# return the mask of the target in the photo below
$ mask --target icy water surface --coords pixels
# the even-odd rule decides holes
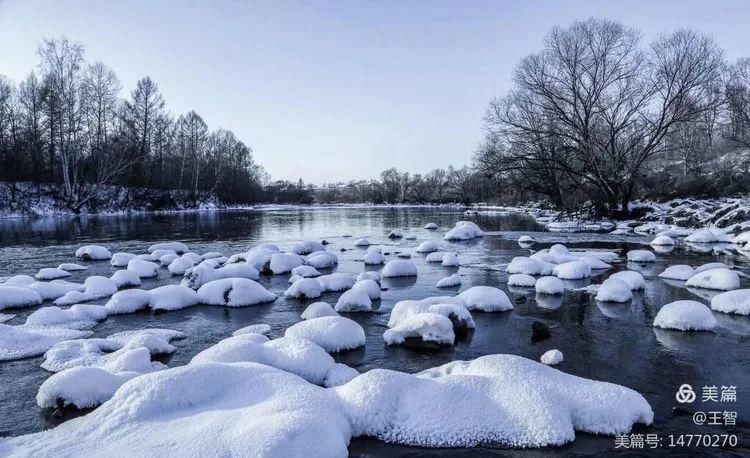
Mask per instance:
[[[685,333],[654,329],[650,324],[661,305],[683,298],[708,302],[712,292],[686,289],[682,282],[660,280],[656,275],[669,265],[722,261],[748,273],[750,260],[730,252],[718,253],[710,247],[679,246],[670,253],[659,254],[655,265],[615,264],[615,268],[587,281],[567,282],[570,289],[600,282],[615,270],[629,268],[642,271],[648,283],[631,304],[598,304],[585,293],[568,290],[562,300],[536,298],[532,290],[507,287],[505,266],[514,257],[562,242],[572,249],[591,248],[619,251],[644,247],[651,237],[549,233],[525,215],[467,217],[456,211],[420,209],[319,208],[252,211],[231,211],[68,219],[0,220],[0,278],[20,273],[33,274],[40,268],[74,261],[73,252],[81,244],[98,243],[112,250],[142,253],[155,241],[182,240],[195,252],[218,251],[228,254],[243,251],[259,243],[275,243],[286,250],[296,241],[326,239],[340,260],[337,272],[361,273],[364,250],[351,246],[356,238],[367,237],[393,259],[398,252],[412,251],[422,241],[436,239],[445,249],[459,252],[460,269],[425,263],[423,255],[413,254],[420,273],[417,279],[384,280],[379,312],[347,314],[366,329],[367,343],[364,349],[338,354],[335,358],[363,372],[376,367],[415,372],[454,360],[465,360],[492,353],[510,353],[537,360],[543,352],[556,347],[564,353],[565,361],[557,368],[575,375],[625,385],[638,391],[650,402],[655,414],[655,423],[639,432],[661,436],[665,452],[669,434],[739,434],[741,447],[734,450],[690,449],[681,451],[690,454],[747,456],[750,413],[750,318],[714,313],[720,325],[714,333]],[[516,309],[506,313],[474,313],[476,332],[454,346],[430,354],[384,345],[382,337],[388,318],[387,310],[400,300],[455,293],[474,285],[492,285],[507,291]],[[95,328],[95,338],[126,330],[157,326],[182,331],[189,337],[173,342],[178,350],[162,362],[174,366],[186,364],[194,355],[248,324],[269,323],[276,338],[295,322],[310,301],[279,299],[275,303],[238,309],[204,306],[157,314],[149,312],[112,316]],[[0,435],[13,436],[50,428],[64,420],[38,408],[34,400],[39,386],[50,374],[40,368],[41,356],[22,360],[0,363]],[[579,454],[596,455],[615,453],[613,437],[578,434],[576,442],[562,447],[531,450],[492,449],[438,450],[394,446],[371,439],[353,439],[349,452],[354,456],[499,455],[541,456]],[[697,388],[706,385],[736,385],[737,403],[717,405],[703,404],[676,411],[675,390],[686,382]],[[466,242],[448,243],[441,237],[456,221],[471,218],[492,235]],[[697,410],[734,410],[738,412],[737,427],[694,426],[691,414]],[[74,273],[71,281],[81,281],[89,275],[109,275],[116,269],[107,262],[91,262],[88,271]],[[288,286],[288,275],[260,277],[262,285],[280,296]],[[536,319],[551,327],[552,338],[532,344],[530,327]],[[457,271],[463,280],[462,288],[437,289],[436,281]],[[144,280],[143,289],[180,281],[162,269],[157,279]],[[401,228],[418,239],[390,241],[386,236],[392,228]],[[21,324],[34,308],[3,311],[17,316],[7,324]],[[529,249],[521,248],[515,241],[525,233],[541,241]],[[438,232],[421,229],[430,220],[439,224]],[[318,299],[334,303],[340,293],[329,293]],[[750,287],[747,277],[742,279],[743,287]]]

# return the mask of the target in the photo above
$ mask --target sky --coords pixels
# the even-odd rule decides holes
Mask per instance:
[[[195,109],[211,128],[228,128],[254,149],[256,159],[274,178],[319,183],[377,177],[382,170],[393,167],[413,173],[425,173],[434,168],[468,164],[482,137],[482,119],[489,99],[506,93],[511,86],[513,68],[522,57],[539,50],[550,28],[590,17],[607,17],[642,30],[645,41],[686,25],[711,35],[724,47],[730,60],[750,55],[750,33],[747,28],[750,1],[478,1],[400,0],[356,1],[164,1],[0,0],[0,73],[19,81],[39,64],[36,50],[43,39],[64,36],[85,45],[87,61],[102,61],[114,69],[123,84],[125,97],[139,78],[148,75],[157,82],[171,112],[177,115]]]

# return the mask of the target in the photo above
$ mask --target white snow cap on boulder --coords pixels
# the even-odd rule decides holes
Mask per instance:
[[[711,309],[716,311],[741,315],[750,315],[750,289],[736,289],[738,290],[729,291],[718,294],[711,299]]]
[[[302,257],[294,253],[274,253],[270,259],[270,269],[272,273],[277,275],[291,272],[296,267],[303,265],[304,261]]]
[[[204,304],[225,306],[230,307],[240,307],[254,305],[267,302],[273,302],[277,297],[261,285],[255,281],[247,278],[226,278],[211,281],[203,285],[198,289],[197,294],[199,301]]]
[[[522,256],[514,257],[507,267],[506,272],[510,274],[542,275],[550,275],[554,269],[554,264],[533,258]]]
[[[738,274],[734,271],[724,268],[715,268],[697,273],[688,279],[685,284],[690,287],[729,291],[740,288],[740,280]]]
[[[429,222],[422,228],[429,230],[434,230],[438,229],[438,225],[437,224],[433,222]]]
[[[35,290],[26,287],[7,285],[0,285],[0,310],[10,308],[25,307],[37,305],[41,304],[43,300],[42,296]]]
[[[383,268],[381,275],[386,278],[391,277],[402,277],[417,276],[417,267],[412,261],[406,260],[399,259],[388,261]]]
[[[130,253],[118,252],[111,256],[110,264],[114,267],[126,267],[129,261],[137,258],[137,255]]]
[[[509,275],[507,284],[510,286],[529,287],[535,287],[536,280],[533,276],[525,274],[513,274]]]
[[[63,263],[58,266],[58,269],[64,270],[69,272],[86,270],[89,268],[75,263]]]
[[[616,302],[621,303],[626,302],[632,299],[632,291],[629,284],[621,279],[610,277],[602,283],[597,290],[595,300],[603,302]]]
[[[444,235],[444,239],[450,241],[455,241],[468,240],[483,236],[484,232],[473,222],[469,221],[458,221],[454,228],[449,231]]]
[[[565,289],[564,284],[559,278],[551,276],[544,276],[536,280],[535,287],[535,291],[540,294],[553,295],[559,295],[563,294]]]
[[[305,260],[306,264],[313,267],[317,269],[321,269],[332,268],[338,264],[338,259],[337,255],[331,252],[327,251],[316,251],[307,256]]]
[[[304,320],[309,320],[322,317],[333,316],[339,316],[339,315],[328,302],[316,302],[309,305],[303,312],[300,317]]]
[[[303,266],[298,266],[294,268],[291,272],[293,276],[298,276],[304,278],[308,278],[317,277],[322,274],[315,268],[311,266],[307,265],[301,265]]]
[[[329,353],[333,353],[360,347],[365,345],[365,333],[363,327],[351,319],[339,316],[324,316],[306,320],[295,324],[285,330],[285,336],[310,340],[321,347]]]
[[[627,260],[630,262],[655,262],[656,258],[655,254],[651,251],[647,250],[632,250],[627,252]]]
[[[39,280],[53,280],[72,276],[70,272],[57,268],[42,268],[35,274],[35,278]]]
[[[441,314],[426,312],[411,315],[403,319],[395,326],[385,331],[383,337],[387,345],[399,345],[405,343],[407,339],[418,339],[424,342],[430,342],[442,345],[452,345],[455,339],[455,335],[452,322],[445,316]]]
[[[334,292],[343,291],[352,288],[355,283],[355,278],[350,274],[338,272],[318,277],[316,279],[320,284],[323,289],[323,292]]]
[[[314,299],[320,297],[323,291],[321,284],[314,278],[299,278],[285,291],[284,296],[289,298],[306,299]]]
[[[186,253],[190,251],[188,247],[183,242],[169,242],[159,243],[152,245],[148,248],[148,253],[154,253],[155,251],[162,250],[172,251],[177,254],[181,254]]]
[[[102,368],[85,366],[72,368],[61,372],[55,373],[41,384],[36,399],[38,406],[44,408],[51,408],[58,407],[59,403],[65,406],[73,406],[79,409],[93,408],[109,400],[124,382],[138,375],[134,372],[122,372],[118,374],[114,374]]]
[[[653,324],[656,327],[686,331],[701,331],[713,329],[717,324],[716,320],[708,307],[700,302],[689,300],[681,300],[666,304],[660,309],[655,318]]]
[[[303,241],[294,245],[291,250],[294,253],[298,255],[307,255],[315,252],[322,251],[326,251],[325,247],[322,243],[314,241]]]
[[[415,251],[418,253],[430,253],[434,252],[439,251],[439,247],[438,244],[433,241],[425,241],[418,246]]]
[[[370,241],[366,238],[360,238],[353,243],[353,246],[358,247],[367,247],[371,245]]]
[[[462,282],[461,277],[457,274],[453,274],[449,276],[444,278],[443,278],[437,282],[436,286],[439,288],[447,288],[451,287],[460,286]]]
[[[222,267],[217,267],[207,264],[201,264],[186,271],[185,276],[181,282],[181,284],[197,290],[205,284],[215,280],[231,278],[244,278],[254,280],[259,280],[259,272],[253,266],[246,262],[239,262],[228,264]]]
[[[447,267],[458,267],[459,265],[459,260],[457,254],[453,252],[448,252],[450,253],[445,253],[442,258],[442,266]]]
[[[365,265],[380,265],[385,263],[386,259],[384,255],[381,252],[380,248],[376,247],[369,247],[364,257],[364,261]]]
[[[423,299],[418,301],[412,300],[405,300],[397,302],[391,311],[387,327],[392,328],[398,326],[414,315],[425,313],[430,313],[442,315],[449,319],[455,330],[462,331],[475,328],[475,324],[472,316],[466,307],[462,299],[455,297],[450,297],[438,296]]]
[[[563,353],[556,349],[552,349],[544,353],[540,358],[540,362],[546,365],[556,365],[562,362],[564,358]]]
[[[167,285],[149,290],[150,295],[149,306],[152,310],[164,310],[168,311],[181,309],[195,305],[200,302],[197,293],[190,288],[180,285]]]
[[[640,272],[628,270],[613,273],[609,278],[618,279],[624,282],[629,286],[631,290],[640,290],[645,288],[645,280]]]
[[[127,270],[131,271],[135,273],[141,278],[149,278],[154,277],[158,275],[159,265],[153,262],[143,260],[138,258],[134,258],[127,262]]]
[[[344,292],[339,298],[335,306],[335,312],[367,312],[372,310],[372,301],[368,292],[367,288],[358,288],[356,283],[351,289]]]
[[[523,246],[527,246],[535,243],[536,241],[534,238],[528,235],[524,235],[520,237],[519,237],[518,241],[517,241],[519,245]]]
[[[387,237],[392,239],[403,238],[404,236],[403,232],[402,231],[397,229],[394,229],[390,231]]]
[[[76,258],[86,261],[109,260],[112,256],[109,250],[104,247],[96,245],[88,245],[80,247],[76,250],[75,255]]]
[[[127,289],[116,293],[109,299],[105,305],[105,307],[109,314],[119,314],[132,313],[149,307],[151,296],[149,291],[138,289]]]
[[[0,361],[7,361],[35,356],[43,354],[58,342],[63,341],[82,338],[90,336],[93,332],[70,329],[59,327],[40,327],[40,328],[21,326],[12,326],[4,324],[0,324]]]
[[[570,261],[556,265],[553,269],[553,274],[560,279],[566,279],[571,280],[587,278],[591,276],[591,266],[585,262],[581,261]]]
[[[676,280],[685,281],[692,277],[695,273],[695,269],[688,265],[681,264],[677,265],[670,266],[657,276],[661,278],[671,279]]]
[[[717,228],[704,228],[696,231],[686,237],[684,241],[695,243],[732,243],[732,236]]]
[[[650,245],[655,246],[671,246],[675,245],[675,240],[670,237],[666,235],[660,235],[653,239],[650,243]]]
[[[232,333],[232,336],[235,336],[249,334],[257,334],[261,335],[266,336],[271,332],[271,326],[266,323],[258,323],[260,324],[255,324],[244,327],[237,330]]]
[[[477,310],[487,312],[500,312],[512,310],[514,307],[505,292],[497,288],[488,286],[474,286],[459,294],[458,297],[464,301],[468,310]]]

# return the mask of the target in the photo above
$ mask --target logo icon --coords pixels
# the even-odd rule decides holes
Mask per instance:
[[[686,403],[690,403],[694,402],[696,398],[696,394],[692,388],[691,384],[682,384],[679,388],[675,396],[677,401],[684,404]]]

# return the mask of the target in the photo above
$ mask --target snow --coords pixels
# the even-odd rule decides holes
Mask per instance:
[[[555,295],[559,295],[564,293],[564,283],[559,278],[551,276],[544,276],[536,280],[535,287],[535,291],[540,294]]]
[[[112,256],[109,250],[104,247],[95,245],[86,245],[86,246],[79,247],[75,253],[75,257],[82,260],[86,261],[109,260]]]
[[[15,314],[6,314],[0,313],[0,324],[5,323],[9,321],[15,317]]]
[[[137,273],[127,270],[119,270],[114,272],[110,278],[114,281],[118,288],[131,287],[136,286],[140,286],[141,282],[140,278]]]
[[[531,287],[533,288],[535,286],[536,280],[533,276],[525,274],[513,274],[509,275],[507,284],[510,286]]]
[[[344,292],[339,298],[334,308],[336,312],[368,312],[372,310],[372,301],[367,288],[360,288],[356,287],[361,283],[357,283],[351,289]]]
[[[369,247],[364,257],[364,261],[365,265],[380,265],[385,263],[386,258],[381,252],[380,248],[374,247]]]
[[[400,277],[417,276],[417,266],[412,261],[406,260],[399,259],[388,261],[383,268],[381,274],[383,278],[394,277]]]
[[[174,255],[178,257],[177,253],[173,250],[167,249],[159,249],[152,251],[150,254],[154,259],[159,260],[163,257],[167,255]]]
[[[695,268],[695,274],[699,273],[714,269],[721,268],[727,268],[729,267],[725,264],[720,262],[714,262],[710,263],[707,263]]]
[[[305,265],[301,265],[303,266],[298,266],[292,269],[291,273],[294,275],[305,278],[317,277],[322,274],[315,268],[311,266]]]
[[[68,277],[72,274],[62,269],[56,268],[42,268],[35,274],[35,278],[39,280],[53,280]]]
[[[50,282],[35,282],[27,286],[29,288],[37,292],[43,300],[54,300],[59,298],[71,291],[76,291],[83,292],[84,288],[84,284],[70,282],[63,280],[54,280]]]
[[[477,310],[487,312],[499,312],[513,310],[513,306],[507,295],[501,290],[497,288],[488,286],[474,286],[459,294],[458,297],[465,302],[468,310]]]
[[[402,231],[397,229],[395,229],[390,231],[387,237],[392,239],[401,238],[404,236]]]
[[[225,257],[222,253],[213,251],[214,252],[207,252],[201,255],[201,257],[205,260],[209,259],[213,259],[224,258]]]
[[[510,274],[542,275],[548,275],[552,273],[554,266],[554,264],[528,257],[522,256],[514,257],[506,268],[506,272]]]
[[[750,242],[750,230],[743,232],[732,238],[732,243],[735,244],[743,245],[749,242]]]
[[[314,318],[294,324],[285,331],[285,336],[295,338],[306,339],[313,342],[321,347],[329,353],[333,353],[365,346],[365,333],[363,327],[351,319],[339,316],[321,316],[323,317]]]
[[[231,336],[235,336],[249,334],[255,334],[267,336],[271,331],[271,326],[265,323],[256,324],[247,326],[239,329],[233,332]]]
[[[741,315],[750,315],[750,289],[736,289],[738,290],[729,291],[718,294],[711,299],[711,309],[716,311]]]
[[[643,277],[639,272],[628,270],[622,271],[612,274],[609,278],[618,279],[624,282],[629,286],[631,290],[641,290],[645,288],[645,281]]]
[[[1,285],[10,286],[10,285],[17,286],[27,286],[37,281],[34,278],[28,275],[15,275],[9,278]]]
[[[187,270],[192,268],[195,266],[195,262],[188,258],[183,255],[169,263],[167,268],[171,275],[176,275],[183,276]]]
[[[437,224],[433,222],[428,222],[423,228],[427,230],[434,230],[438,229],[438,225]]]
[[[150,292],[140,289],[127,289],[116,293],[109,299],[105,305],[105,307],[109,314],[120,314],[131,313],[148,308],[151,297]]]
[[[54,374],[42,383],[36,397],[37,404],[43,408],[53,408],[58,407],[58,400],[65,406],[71,405],[79,409],[83,409],[95,407],[110,399],[123,383],[138,374],[130,372],[125,372],[120,375],[112,373],[97,367],[77,367]]]
[[[150,254],[140,254],[135,257],[138,259],[140,259],[151,262],[156,262],[158,259],[152,255]]]
[[[152,245],[148,248],[148,252],[152,253],[158,250],[166,250],[173,251],[177,254],[182,254],[188,252],[189,248],[185,244],[181,242],[166,242],[164,243],[159,243]]]
[[[324,381],[323,386],[329,388],[344,385],[359,375],[359,372],[355,369],[341,363],[336,363],[328,372]]]
[[[189,307],[197,304],[199,300],[197,293],[189,287],[180,285],[167,285],[149,290],[150,294],[149,307],[153,310],[176,310]]]
[[[694,330],[699,331],[712,329],[717,325],[716,320],[707,306],[699,302],[688,300],[681,300],[666,304],[660,309],[655,318],[653,324],[656,327],[686,331]]]
[[[517,242],[517,243],[522,246],[526,246],[534,244],[536,241],[534,238],[528,235],[524,235],[520,237],[519,238]]]
[[[355,279],[352,275],[344,273],[334,273],[317,277],[317,280],[320,284],[324,292],[334,292],[343,291],[352,288],[355,283]]]
[[[331,268],[338,264],[338,257],[333,253],[326,251],[318,251],[310,254],[305,260],[306,264],[315,268],[320,269]]]
[[[149,278],[154,277],[158,275],[159,265],[153,262],[143,260],[141,259],[135,258],[128,261],[127,266],[127,270],[131,271],[135,273],[141,278]]]
[[[80,304],[76,304],[66,309],[62,309],[56,306],[51,306],[40,308],[28,316],[25,323],[26,327],[37,327],[54,326],[80,330],[93,328],[98,322],[107,318],[108,313],[104,306]]]
[[[686,281],[695,274],[695,269],[688,265],[681,264],[677,265],[670,266],[657,276],[662,278]]]
[[[291,272],[293,268],[303,265],[303,260],[299,255],[292,253],[276,253],[271,256],[270,263],[270,270],[275,274],[282,274]]]
[[[211,305],[215,305],[231,307],[238,307],[249,306],[274,301],[277,297],[261,285],[255,281],[247,278],[225,278],[216,280],[204,284],[197,290],[197,297],[200,303]]]
[[[117,252],[111,258],[110,262],[111,266],[116,267],[126,267],[130,260],[137,259],[137,255],[129,253]]]
[[[425,262],[431,263],[434,262],[438,262],[442,263],[442,261],[445,255],[449,253],[441,251],[437,251],[427,254],[425,257]]]
[[[70,272],[87,270],[89,268],[75,263],[63,263],[58,266],[58,270],[59,269]]]
[[[294,253],[298,255],[307,255],[316,252],[323,251],[327,251],[324,245],[318,242],[314,241],[304,241],[294,245],[291,250]]]
[[[371,245],[370,241],[366,238],[360,238],[353,243],[353,246],[358,247],[367,247]]]
[[[316,302],[311,304],[305,309],[301,315],[302,320],[309,320],[322,317],[333,316],[338,316],[338,314],[331,305],[326,302]]]
[[[686,286],[691,287],[728,291],[740,288],[740,280],[738,274],[734,271],[724,268],[715,268],[697,273],[686,281]]]
[[[450,298],[438,296],[417,301],[413,300],[406,300],[400,301],[392,308],[387,326],[391,328],[398,326],[411,317],[418,314],[425,313],[432,313],[442,315],[449,319],[456,331],[462,331],[475,328],[475,324],[472,316],[461,299],[453,297]]]
[[[36,328],[21,326],[12,326],[4,324],[0,324],[0,361],[5,361],[19,359],[40,355],[44,353],[58,342],[91,336],[91,331],[84,331],[55,327]]]
[[[548,366],[552,365],[556,365],[562,362],[564,358],[563,353],[556,349],[552,349],[544,353],[540,358],[540,362]]]
[[[732,237],[723,231],[717,228],[704,228],[696,231],[686,237],[684,241],[695,243],[732,243]]]
[[[455,339],[452,321],[445,316],[440,314],[428,312],[424,312],[411,315],[399,321],[397,325],[385,331],[383,335],[384,341],[389,345],[399,345],[405,343],[407,339],[419,339],[423,342],[433,342],[442,345],[452,345]]]
[[[201,264],[188,270],[185,274],[185,278],[181,281],[182,285],[187,286],[194,289],[198,289],[205,284],[215,280],[231,278],[244,278],[252,280],[259,280],[259,271],[247,262],[236,262],[238,263],[228,264],[222,267],[216,268],[206,264]]]
[[[594,381],[570,375],[537,362],[513,355],[488,355],[469,361],[456,361],[412,375],[384,369],[374,369],[362,374],[347,384],[334,389],[351,422],[353,436],[370,436],[386,442],[425,447],[466,447],[501,443],[509,447],[537,447],[563,444],[575,440],[575,431],[612,435],[630,432],[634,423],[652,424],[653,412],[646,400],[635,391],[615,384]]]
[[[459,266],[459,262],[458,257],[456,253],[446,253],[442,258],[442,266],[447,267],[455,267]]]
[[[656,262],[656,257],[654,253],[650,251],[646,250],[632,250],[627,252],[627,260],[631,262]]]
[[[439,251],[439,247],[438,244],[433,241],[425,241],[418,246],[415,251],[418,253],[430,253],[434,252]]]
[[[323,291],[321,284],[314,278],[302,278],[297,280],[285,291],[284,296],[286,297],[302,299],[312,299],[320,297]]]
[[[455,241],[468,240],[483,236],[484,232],[474,223],[469,221],[458,221],[454,228],[447,232],[444,236],[444,240]]]
[[[375,271],[366,271],[362,272],[357,276],[356,281],[360,281],[369,279],[374,281],[379,282],[381,281],[381,277],[379,273]]]
[[[92,299],[96,299],[110,296],[114,294],[118,291],[118,286],[116,282],[109,278],[101,276],[89,276],[84,281],[84,293],[88,295]]]
[[[670,237],[666,235],[660,235],[653,239],[650,243],[650,245],[655,246],[671,246],[675,245],[675,240]]]
[[[35,290],[20,286],[8,286],[4,285],[0,285],[0,310],[11,308],[32,306],[41,304],[43,300],[42,296]]]
[[[626,302],[632,299],[632,291],[629,284],[621,279],[609,277],[611,278],[606,279],[598,289],[595,298],[597,301],[606,302],[617,302],[619,303]]]
[[[561,279],[568,279],[570,280],[587,278],[591,276],[591,267],[587,263],[580,261],[570,261],[558,265],[553,268],[553,275]]]
[[[460,286],[462,282],[460,276],[457,274],[453,274],[449,276],[444,278],[443,278],[437,282],[436,286],[439,288],[447,288],[451,287]]]
[[[412,256],[411,253],[407,252],[399,252],[398,254],[397,252],[397,257],[404,259],[411,259]]]

